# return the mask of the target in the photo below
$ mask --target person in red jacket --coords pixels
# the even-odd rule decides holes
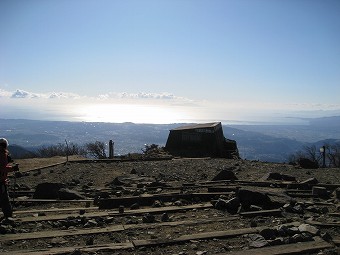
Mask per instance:
[[[19,170],[18,165],[16,165],[12,166],[9,162],[9,153],[7,149],[8,145],[8,141],[4,138],[0,138],[0,205],[2,208],[3,213],[5,218],[12,217],[12,208],[9,197],[8,192],[8,173],[10,172],[17,171]]]

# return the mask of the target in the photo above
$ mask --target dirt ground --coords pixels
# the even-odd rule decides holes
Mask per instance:
[[[20,164],[21,175],[11,179],[11,192],[14,209],[14,215],[10,222],[0,222],[0,251],[9,254],[174,254],[182,255],[237,254],[237,252],[257,250],[264,254],[338,254],[337,241],[340,236],[340,225],[339,221],[340,207],[335,194],[336,185],[340,185],[340,169],[302,169],[292,165],[228,159],[182,159],[141,161],[101,160],[88,160],[77,157],[69,158],[69,162],[65,164],[65,158],[56,157],[49,159],[28,159],[15,161]],[[252,231],[259,232],[261,228],[276,229],[286,223],[291,229],[304,223],[310,224],[318,229],[318,233],[313,235],[314,240],[323,239],[330,247],[295,253],[278,253],[254,248],[249,240]],[[217,208],[215,200],[228,201],[236,197],[239,188],[267,195],[278,204],[273,210],[279,210],[247,217],[242,214],[249,210],[242,209],[233,214],[225,208]],[[72,201],[59,199],[47,201],[32,200],[37,185],[42,183],[60,183],[83,197]],[[326,187],[327,196],[316,196],[312,194],[312,187],[307,185],[308,189],[296,188],[293,184],[299,184],[314,177],[320,185]],[[279,236],[276,230],[276,235],[269,238],[265,247],[277,247],[276,241],[290,239],[277,245],[288,245],[288,249],[295,243],[303,242],[297,236]],[[227,170],[235,174],[237,180],[233,181],[220,180],[212,182],[213,178],[223,170]],[[296,181],[274,180],[266,180],[268,173],[277,173],[295,177]],[[115,204],[110,208],[99,208],[101,200],[112,200]],[[135,208],[124,199],[140,198],[141,203]],[[142,199],[147,196],[155,197],[152,205],[143,204]],[[290,203],[300,207],[302,211],[288,210]],[[174,194],[172,199],[165,200],[168,195]],[[189,195],[184,198],[177,197],[182,194]],[[267,210],[258,206],[256,210]],[[209,199],[202,198],[208,195]]]

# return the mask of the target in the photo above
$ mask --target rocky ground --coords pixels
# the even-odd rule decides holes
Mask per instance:
[[[340,176],[340,169],[302,169],[296,166],[253,161],[209,158],[199,159],[133,160],[100,160],[94,161],[72,158],[65,164],[64,159],[54,158],[49,160],[43,159],[19,160],[21,173],[11,179],[13,203],[16,209],[13,218],[2,220],[0,224],[0,252],[11,254],[157,254],[199,255],[206,254],[297,254],[339,254],[340,212],[339,198]]]

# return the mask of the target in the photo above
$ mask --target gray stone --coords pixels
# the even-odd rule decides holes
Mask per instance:
[[[135,203],[131,205],[130,208],[131,210],[135,210],[140,208],[140,205],[137,203]]]
[[[301,158],[298,160],[298,164],[299,164],[301,168],[308,169],[317,169],[319,167],[317,162],[311,160],[307,158]]]
[[[143,223],[151,223],[155,222],[155,217],[151,214],[148,213],[144,215],[142,219]]]
[[[65,188],[65,185],[61,183],[54,183],[44,182],[46,183],[42,183],[38,184],[35,190],[33,197],[35,199],[58,199],[59,197],[59,193],[58,193],[61,188]]]
[[[314,178],[310,178],[304,181],[299,182],[302,184],[310,184],[314,185],[319,183],[317,179],[313,177]]]
[[[123,205],[120,205],[118,210],[120,214],[121,213],[122,215],[122,212],[123,214],[125,209]]]
[[[302,242],[303,240],[302,234],[295,234],[290,238],[290,242],[293,243]]]
[[[152,206],[153,207],[162,207],[162,202],[158,200],[155,200]]]
[[[307,211],[315,213],[319,213],[320,211],[321,210],[317,207],[313,205],[309,206],[306,208]]]
[[[329,195],[327,189],[324,187],[314,186],[312,189],[312,194],[319,197],[327,197]]]
[[[225,180],[229,180],[234,181],[232,180],[237,180],[237,178],[235,174],[230,170],[223,169],[225,170],[221,170],[212,180],[213,181]]]
[[[94,243],[94,238],[95,237],[92,236],[88,237],[86,241],[86,245],[93,245]]]
[[[87,228],[95,227],[99,224],[94,220],[88,220],[87,223],[85,223],[84,227]]]
[[[309,224],[301,224],[298,228],[301,233],[306,232],[310,233],[314,236],[318,234],[319,233],[319,229]]]
[[[253,248],[259,248],[264,247],[269,245],[268,241],[261,235],[257,234],[249,234],[248,236],[249,246]]]
[[[335,198],[339,200],[340,200],[340,188],[337,188],[334,192]]]
[[[235,197],[236,198],[228,199],[230,200],[221,199],[221,198],[217,200],[217,201],[215,204],[215,208],[219,210],[225,210],[230,213],[234,214],[237,213],[238,209],[240,205],[240,203],[239,199]]]
[[[300,233],[300,231],[298,227],[289,227],[287,230],[287,234],[290,235],[292,235]]]
[[[80,194],[76,191],[65,188],[62,188],[58,191],[58,195],[59,199],[64,200],[70,200],[85,199],[85,197]]]
[[[249,209],[251,211],[259,211],[263,210],[260,206],[252,205],[251,205]]]
[[[261,179],[268,180],[273,180],[290,181],[294,181],[295,183],[296,179],[294,176],[278,173],[272,172],[267,174]]]
[[[255,191],[248,190],[244,189],[240,189],[238,192],[238,196],[242,205],[245,207],[243,208],[250,208],[251,205],[254,205],[259,206],[265,209],[269,209],[271,208],[273,204],[271,200],[267,194]]]
[[[304,213],[304,209],[303,206],[298,204],[298,205],[293,206],[292,208],[292,212],[294,213],[303,214]]]
[[[161,221],[164,222],[168,222],[170,219],[167,213],[163,213],[161,217]]]
[[[268,240],[268,241],[271,247],[272,246],[285,244],[285,241],[283,237],[277,237],[279,238],[275,238],[274,240]]]
[[[321,233],[320,235],[322,239],[328,242],[329,242],[333,239],[332,236],[327,232],[323,232],[325,233]]]
[[[270,228],[267,228],[263,229],[258,233],[262,236],[267,240],[272,240],[276,238],[277,231],[274,229]]]
[[[302,232],[304,233],[301,233],[302,238],[304,242],[309,241],[313,241],[314,239],[313,240],[313,235],[311,233],[307,232]]]

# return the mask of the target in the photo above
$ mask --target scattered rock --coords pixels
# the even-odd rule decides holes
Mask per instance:
[[[155,218],[152,214],[146,213],[148,214],[145,214],[142,218],[143,223],[151,223],[155,222]]]
[[[281,237],[277,237],[279,238],[275,238],[274,240],[268,240],[268,242],[270,246],[281,245],[286,243],[285,238]]]
[[[314,236],[318,234],[319,233],[319,229],[309,224],[301,224],[298,228],[300,232],[307,232],[313,235]]]
[[[119,213],[122,213],[120,214],[124,213],[125,207],[122,205],[120,205],[118,211],[119,209]]]
[[[119,177],[116,177],[111,183],[111,185],[120,186],[122,186],[127,185],[125,183],[121,181]]]
[[[263,210],[262,207],[254,205],[251,205],[249,209],[249,211],[259,211]]]
[[[88,220],[86,224],[83,226],[86,228],[95,227],[99,224],[94,220]]]
[[[239,198],[236,197],[229,200],[221,199],[221,198],[217,200],[217,201],[215,204],[215,208],[219,210],[225,210],[232,214],[238,213],[237,212],[240,206],[240,202]]]
[[[329,194],[328,193],[327,189],[325,187],[313,186],[312,190],[312,194],[319,197],[323,198],[328,197]]]
[[[340,188],[337,188],[334,192],[334,194],[336,198],[336,199],[340,200]]]
[[[46,183],[42,183],[38,184],[35,190],[33,197],[35,199],[58,199],[59,197],[59,191],[61,188],[65,188],[65,185],[61,183],[57,183],[45,182]]]
[[[259,206],[265,209],[270,209],[272,206],[273,205],[271,200],[267,194],[255,191],[248,190],[244,189],[240,189],[238,192],[238,196],[241,203],[244,208],[248,208],[249,209],[251,205],[254,205]]]
[[[59,199],[64,200],[70,200],[85,199],[85,197],[80,194],[76,191],[65,188],[62,188],[58,191],[58,195]]]
[[[79,249],[75,249],[74,251],[69,254],[71,255],[82,255],[82,253]]]
[[[86,245],[93,245],[94,243],[94,238],[95,237],[92,236],[88,237],[86,241]]]
[[[249,246],[252,248],[259,248],[264,247],[269,245],[268,241],[261,235],[257,234],[250,234],[248,235],[247,235],[249,243]]]
[[[250,227],[257,227],[258,225],[256,220],[254,219],[252,219],[250,223]]]
[[[267,228],[263,229],[258,233],[262,236],[267,240],[272,240],[276,238],[277,231],[274,229],[270,228]]]
[[[167,213],[163,213],[161,217],[161,221],[163,222],[167,222],[170,221],[169,215]]]
[[[53,247],[54,246],[62,245],[68,242],[63,238],[61,237],[56,237],[54,238],[50,241],[50,243]]]
[[[140,205],[137,203],[135,203],[131,205],[130,208],[132,210],[136,210],[140,208]]]
[[[295,183],[296,179],[294,176],[278,173],[274,172],[273,172],[267,174],[261,179],[266,180],[272,180],[289,181],[294,181]]]
[[[298,161],[298,163],[301,168],[308,169],[317,169],[319,167],[317,162],[315,162],[307,158],[300,158]]]
[[[147,183],[147,187],[165,187],[168,185],[165,183],[163,183],[159,181],[156,181],[152,182],[148,184]]]
[[[237,180],[237,178],[235,174],[231,170],[223,169],[225,170],[221,170],[212,180],[213,181],[225,180],[229,180],[234,181],[232,180]]]
[[[328,242],[332,241],[333,238],[332,237],[328,232],[324,232],[320,234],[320,237],[324,240]]]
[[[153,207],[162,207],[163,205],[161,201],[157,200],[155,200],[152,206]]]

